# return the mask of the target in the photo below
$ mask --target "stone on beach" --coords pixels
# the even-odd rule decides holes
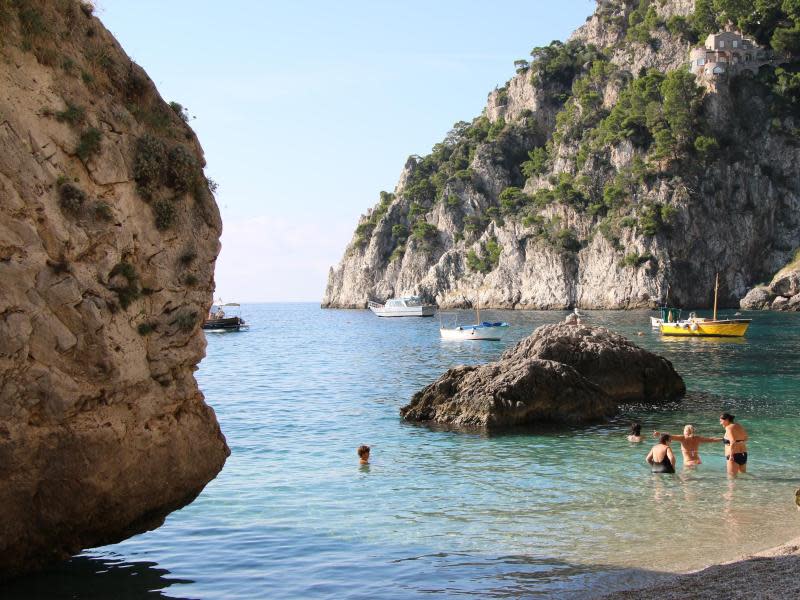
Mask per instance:
[[[447,371],[438,380],[414,395],[410,403],[401,409],[401,416],[410,421],[439,424],[456,427],[498,428],[549,423],[576,425],[600,421],[613,415],[621,402],[641,402],[661,403],[680,397],[685,391],[685,385],[669,361],[634,345],[623,337],[604,328],[559,324],[544,326],[503,354],[499,361],[480,366],[458,366]]]

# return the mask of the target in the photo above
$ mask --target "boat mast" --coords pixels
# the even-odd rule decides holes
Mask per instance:
[[[476,313],[476,324],[480,324],[481,323],[480,316],[479,306],[477,302],[477,300],[475,305]]]
[[[717,317],[717,303],[718,297],[719,279],[719,275],[717,272],[716,276],[715,291],[714,299],[713,316],[713,320],[716,321]]]

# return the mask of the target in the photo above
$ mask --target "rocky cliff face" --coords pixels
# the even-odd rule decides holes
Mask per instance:
[[[160,525],[168,513],[192,501],[222,467],[229,452],[212,409],[206,405],[192,375],[206,348],[200,325],[212,299],[214,263],[219,250],[220,217],[203,171],[203,152],[177,106],[166,105],[143,70],[132,62],[93,14],[89,5],[69,0],[0,2],[0,466],[0,576],[24,572],[88,547],[112,543]]]
[[[417,293],[445,307],[475,305],[502,308],[630,308],[650,306],[669,295],[671,301],[689,307],[709,306],[714,273],[721,273],[721,305],[736,305],[754,283],[766,280],[788,261],[800,243],[800,185],[798,177],[797,104],[780,95],[780,72],[771,66],[756,77],[744,75],[707,86],[686,71],[691,46],[699,44],[690,27],[694,1],[602,0],[596,11],[568,42],[534,50],[534,62],[517,61],[517,76],[490,94],[485,112],[471,123],[459,123],[429,156],[409,158],[393,194],[382,193],[380,203],[362,218],[340,264],[330,271],[323,307],[364,307],[367,301]]]

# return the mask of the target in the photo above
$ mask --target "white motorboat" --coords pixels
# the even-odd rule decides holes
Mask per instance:
[[[368,304],[369,309],[375,314],[380,317],[428,317],[433,316],[436,310],[436,305],[425,304],[420,297],[414,296],[390,299],[384,304],[371,301]]]
[[[458,326],[451,328],[446,328],[440,325],[440,334],[443,340],[477,340],[496,341],[501,340],[510,327],[508,323],[504,322],[482,322],[480,319],[480,312],[476,307],[476,324]]]

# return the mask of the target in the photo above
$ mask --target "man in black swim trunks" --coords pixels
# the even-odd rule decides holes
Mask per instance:
[[[725,412],[720,417],[720,425],[726,430],[722,440],[725,445],[725,452],[728,474],[734,476],[740,473],[746,472],[746,465],[748,457],[746,443],[748,439],[748,435],[744,428],[739,424],[734,422],[735,417],[729,413]]]

